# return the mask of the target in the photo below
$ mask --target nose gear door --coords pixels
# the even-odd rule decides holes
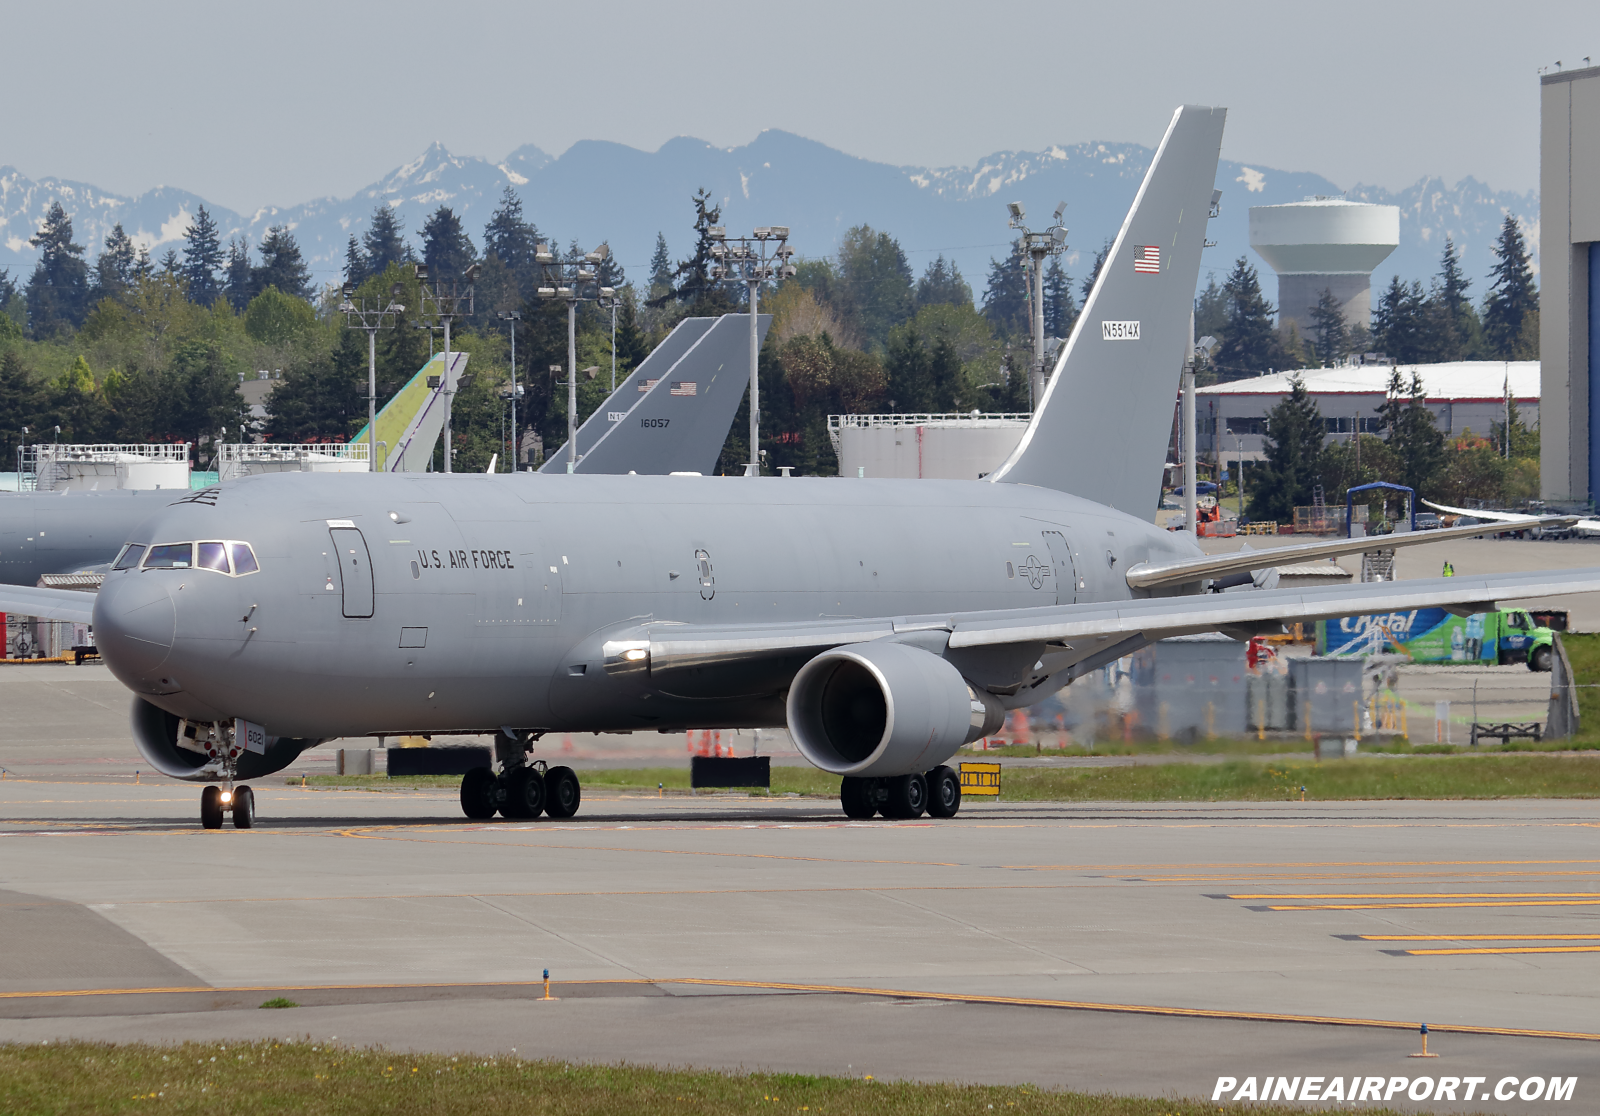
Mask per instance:
[[[374,615],[375,592],[369,551],[361,531],[353,526],[345,527],[330,527],[329,531],[338,561],[343,593],[342,613],[345,618],[370,618]]]
[[[1076,572],[1071,546],[1060,531],[1043,531],[1043,537],[1051,556],[1055,583],[1057,604],[1076,603],[1080,582]]]

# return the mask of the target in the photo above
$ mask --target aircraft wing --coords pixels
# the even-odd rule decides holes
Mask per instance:
[[[5,585],[0,585],[0,612],[43,619],[72,621],[87,623],[92,622],[92,613],[96,598],[94,593],[74,590]]]
[[[1278,629],[1284,623],[1434,607],[1467,614],[1493,610],[1500,601],[1600,591],[1600,568],[1267,590],[1249,590],[1022,609],[909,617],[818,621],[795,625],[710,628],[696,625],[648,625],[650,673],[813,654],[837,646],[920,633],[947,633],[949,650],[996,648],[1006,645],[1036,645],[1051,652],[1061,668],[1087,660],[1103,650],[1121,647],[1120,656],[1163,637],[1212,631],[1244,636]]]
[[[1505,530],[1508,524],[1531,528],[1539,526],[1553,528],[1570,526],[1574,520],[1571,516],[1553,517],[1520,516],[1486,524],[1355,538],[1344,538],[1256,550],[1246,549],[1222,555],[1212,555],[1155,565],[1142,563],[1129,569],[1125,578],[1132,589],[1146,589],[1190,583],[1235,573],[1382,549],[1391,549],[1479,536]]]
[[[1423,498],[1422,503],[1435,510],[1447,514],[1465,516],[1492,523],[1508,525],[1514,528],[1523,528],[1536,525],[1566,527],[1579,522],[1579,517],[1573,516],[1549,517],[1535,517],[1524,514],[1489,511],[1481,509],[1472,509],[1441,505]],[[1537,523],[1529,523],[1535,519]]]

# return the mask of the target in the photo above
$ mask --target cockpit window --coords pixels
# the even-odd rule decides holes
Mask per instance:
[[[180,569],[189,568],[193,565],[193,543],[179,543],[163,544],[151,547],[143,568],[176,568]]]
[[[241,542],[230,542],[228,546],[232,556],[233,567],[235,575],[242,575],[259,571],[259,567],[249,544]]]
[[[142,544],[126,544],[112,568],[119,571],[137,567],[146,549]]]
[[[198,567],[225,573],[229,573],[229,567],[227,554],[224,544],[219,541],[204,541],[197,544],[198,548]]]
[[[250,544],[238,541],[217,540],[194,543],[171,543],[151,546],[144,558],[143,569],[187,569],[192,567],[237,576],[259,572],[259,567]],[[115,569],[131,568],[137,564],[144,547],[131,544],[125,549]]]

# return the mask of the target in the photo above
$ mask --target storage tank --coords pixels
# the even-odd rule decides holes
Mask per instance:
[[[1298,203],[1252,207],[1249,214],[1249,244],[1277,273],[1280,323],[1295,321],[1302,335],[1309,334],[1312,312],[1325,290],[1331,291],[1340,304],[1347,324],[1370,327],[1372,271],[1399,246],[1399,207],[1349,201],[1343,198],[1316,196]]]

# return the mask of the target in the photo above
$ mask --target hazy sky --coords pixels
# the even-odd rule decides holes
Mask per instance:
[[[966,165],[994,151],[1100,139],[1154,143],[1180,101],[1230,107],[1223,157],[1398,188],[1424,175],[1474,176],[1495,188],[1525,190],[1537,186],[1539,67],[1600,55],[1600,5],[1591,0],[1508,3],[1283,2],[1081,3],[1057,0],[747,3],[422,3],[398,0],[377,4],[298,0],[253,5],[154,0],[139,4],[96,0],[72,6],[15,3],[5,6],[7,107],[0,125],[0,160],[30,176],[61,175],[127,194],[170,183],[240,211],[354,192],[439,140],[455,153],[499,158],[527,142],[556,155],[578,139],[607,139],[650,150],[678,134],[729,146],[748,142],[763,128],[782,128],[871,159],[903,164]]]

